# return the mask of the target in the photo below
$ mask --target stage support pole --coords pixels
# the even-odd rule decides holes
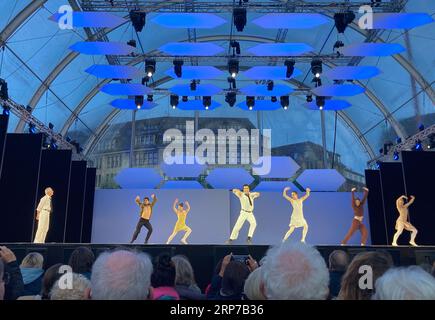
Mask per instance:
[[[321,119],[321,127],[322,137],[323,155],[323,168],[327,168],[327,157],[326,138],[326,133],[325,122],[325,118],[324,111],[322,110],[320,111]]]
[[[136,110],[133,110],[132,113],[131,135],[130,153],[129,162],[129,167],[131,168],[135,166],[134,155],[135,137],[135,129],[136,123],[135,125],[136,117]]]

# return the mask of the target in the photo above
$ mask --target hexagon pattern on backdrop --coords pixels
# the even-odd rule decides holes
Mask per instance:
[[[255,187],[254,191],[276,192],[282,192],[285,187],[290,187],[292,191],[294,191],[293,190],[298,192],[300,191],[292,182],[288,181],[262,181]]]
[[[204,189],[202,185],[197,181],[168,181],[164,183],[164,185],[160,188],[163,189]]]
[[[213,188],[220,189],[226,189],[241,188],[245,184],[250,184],[255,180],[245,169],[241,168],[216,168],[210,172],[206,179],[206,180]]]
[[[168,164],[164,161],[161,165],[161,168],[166,175],[171,178],[193,178],[197,177],[206,169],[206,165],[196,163],[194,157],[186,157],[186,161],[181,161],[184,163],[180,164],[175,163],[173,164]],[[187,163],[189,162],[194,162],[191,164]]]
[[[271,161],[270,172],[266,174],[262,173],[260,168],[253,167],[253,173],[260,176],[262,178],[290,178],[298,171],[300,167],[291,157],[281,156],[270,156]],[[260,157],[259,161],[262,163],[264,157]]]
[[[154,188],[160,184],[162,177],[158,174],[156,170],[152,168],[125,168],[119,172],[115,178],[116,183],[123,189],[150,189]]]
[[[309,188],[313,191],[337,191],[340,187],[345,181],[345,179],[337,170],[333,169],[307,169],[296,179],[299,184],[305,188]]]

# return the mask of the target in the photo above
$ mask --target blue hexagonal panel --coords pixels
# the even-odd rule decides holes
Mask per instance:
[[[147,94],[151,92],[151,89],[145,86],[140,84],[124,83],[109,83],[100,88],[100,91],[106,93],[110,95],[126,95],[128,96],[143,95]]]
[[[164,185],[160,188],[163,189],[204,189],[202,185],[197,181],[168,181],[164,183]]]
[[[214,28],[226,23],[226,20],[214,14],[208,13],[163,13],[158,15],[154,18],[151,21],[165,27],[170,28],[198,28],[207,29]]]
[[[237,104],[237,107],[247,111],[266,111],[276,110],[282,108],[279,101],[278,97],[277,102],[273,102],[270,100],[256,100],[255,103],[254,107],[250,110],[246,103],[246,100],[242,102]]]
[[[348,101],[331,99],[332,100],[326,99],[322,110],[342,110],[350,107],[351,105]],[[316,101],[311,101],[313,102],[305,103],[304,105],[307,109],[314,110],[320,110],[316,103]]]
[[[353,80],[368,79],[374,77],[380,74],[381,72],[377,67],[373,66],[338,66],[324,72],[324,75],[331,80],[348,80],[355,79]]]
[[[225,74],[220,70],[215,67],[211,66],[186,66],[182,65],[182,74],[180,78],[175,75],[174,68],[171,68],[164,73],[173,78],[180,79],[215,79]]]
[[[281,192],[285,189],[283,188],[289,187],[297,192],[301,191],[291,182],[289,181],[262,181],[255,187],[254,191],[273,192]]]
[[[358,43],[356,44],[350,45],[343,48],[339,51],[345,56],[388,56],[400,53],[405,51],[405,49],[402,45],[393,43]]]
[[[298,56],[313,50],[312,47],[304,43],[266,43],[264,44],[260,44],[247,50],[257,56]]]
[[[180,96],[211,96],[215,95],[221,91],[222,91],[222,89],[214,85],[210,84],[197,84],[196,89],[197,90],[191,90],[190,85],[188,84],[180,84],[174,86],[169,89],[171,92]]]
[[[259,80],[283,80],[287,79],[286,74],[287,68],[284,66],[255,66],[244,72],[243,71],[243,75],[250,79]],[[299,69],[295,68],[293,73],[290,79],[298,76],[302,73]]]
[[[162,177],[158,174],[156,170],[151,168],[126,168],[119,172],[115,179],[116,183],[123,189],[150,189],[154,188],[160,184]]]
[[[277,29],[281,28],[286,29],[309,29],[328,23],[328,18],[320,14],[314,13],[270,13],[258,18],[253,20],[252,23],[256,24],[264,28],[273,29]]]
[[[197,164],[194,157],[189,157],[189,159],[182,159],[182,164],[178,164],[176,163],[172,164],[168,164],[164,162],[162,163],[161,167],[163,171],[168,177],[173,178],[183,177],[190,178],[198,177],[206,168],[207,165]],[[193,164],[189,164],[190,161]]]
[[[373,13],[373,29],[411,29],[423,25],[431,23],[435,20],[427,13]]]
[[[337,191],[340,187],[345,181],[345,179],[337,170],[333,169],[306,169],[297,179],[298,183],[305,188],[309,188],[313,191]]]
[[[130,99],[116,99],[111,102],[112,106],[119,109],[135,110],[133,109],[140,110],[146,110],[156,108],[157,104],[153,102],[149,102],[145,100],[143,104],[139,109],[137,106],[134,100]]]
[[[131,66],[115,65],[93,65],[84,71],[99,78],[123,79],[133,79],[140,76],[141,73],[139,69]]]
[[[246,86],[240,89],[240,91],[244,94],[248,96],[275,96],[277,97],[287,95],[295,90],[291,87],[286,85],[279,84],[275,84],[277,85],[274,85],[273,90],[268,90],[266,85],[252,85]]]
[[[264,163],[269,160],[270,164],[270,171],[266,174],[261,168],[257,170],[256,166],[253,166],[253,173],[257,175],[261,176],[261,178],[290,178],[299,170],[300,166],[290,157],[285,157],[273,156],[268,158],[262,157],[259,158],[260,163]],[[263,164],[264,168],[266,166]]]
[[[159,48],[159,50],[169,55],[178,56],[213,56],[225,50],[221,47],[212,43],[193,43],[183,42],[179,43],[175,42],[171,42],[166,44]]]
[[[254,179],[245,169],[241,168],[216,168],[210,172],[206,179],[206,180],[213,188],[218,189],[225,189],[242,188],[243,185],[253,183]]]
[[[313,94],[317,95],[318,96],[325,96],[329,97],[336,96],[354,96],[366,92],[365,88],[358,85],[350,84],[333,84],[331,85],[323,85],[318,87],[311,90]]]
[[[128,21],[127,20],[117,15],[106,12],[92,11],[83,12],[79,11],[74,11],[72,14],[72,23],[73,27],[78,28],[86,27],[101,28],[114,28]],[[57,23],[60,21],[62,22],[66,15],[62,13],[56,13],[48,18]]]
[[[69,47],[70,50],[78,52],[82,54],[91,55],[127,55],[135,51],[135,48],[125,43],[119,42],[109,42],[101,41],[97,42],[86,41],[82,42],[78,42],[73,45]]]

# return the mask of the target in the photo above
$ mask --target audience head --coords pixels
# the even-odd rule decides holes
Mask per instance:
[[[269,250],[262,266],[261,266],[264,284],[264,294],[268,299],[275,300],[292,300],[327,299],[329,292],[329,273],[325,262],[321,255],[315,248],[302,243],[285,242],[280,246],[275,247]]]
[[[35,252],[30,252],[32,253],[27,254],[22,261],[20,267],[23,268],[32,268],[41,269],[43,268],[44,260],[43,256],[39,253]]]
[[[411,266],[409,267],[393,268],[384,273],[376,282],[375,286],[376,292],[373,297],[373,299],[380,300],[435,300],[435,278],[420,267],[416,266]]]
[[[92,268],[91,283],[91,295],[92,299],[101,300],[146,300],[150,295],[150,279],[153,269],[151,261],[146,254],[124,250],[117,250],[112,252],[104,252],[97,258]]]
[[[233,296],[242,295],[245,281],[249,275],[250,272],[246,264],[239,261],[230,261],[226,267],[222,279],[222,293],[227,296]]]
[[[382,276],[387,270],[393,266],[392,256],[388,252],[380,251],[375,251],[371,252],[362,252],[356,255],[348,267],[346,272],[343,276],[341,285],[341,289],[337,299],[346,300],[369,300],[373,293],[374,284],[378,278]],[[371,270],[371,275],[367,279],[367,281],[373,281],[367,284],[363,277],[368,274],[367,270]],[[360,288],[362,282],[364,284],[363,288]]]
[[[418,266],[422,268],[422,269],[430,274],[431,274],[432,268],[432,266],[428,263],[423,263]]]
[[[60,273],[60,268],[64,265],[60,263],[54,265],[47,269],[43,277],[42,281],[41,298],[45,300],[50,299],[50,292],[52,288],[55,283],[62,275],[61,271]]]
[[[245,282],[244,287],[244,293],[249,300],[264,300],[266,299],[262,291],[262,277],[261,268],[257,268],[251,273],[249,275]]]
[[[3,300],[4,298],[5,289],[4,274],[4,264],[1,258],[0,261],[0,300]]]
[[[69,275],[65,274],[54,284],[52,289],[50,293],[50,300],[85,300],[88,298],[91,285],[89,280],[84,276],[80,274],[74,273]],[[72,276],[72,280],[70,288],[68,287],[67,282],[64,277],[68,276]]]
[[[69,260],[68,265],[72,267],[73,272],[82,274],[85,273],[89,273],[92,271],[92,267],[95,261],[95,256],[93,252],[89,248],[85,247],[77,247],[72,253]]]
[[[434,277],[435,277],[435,261],[433,262],[432,271],[431,272]]]
[[[175,287],[176,272],[175,265],[171,258],[170,254],[165,252],[156,257],[154,261],[154,272],[152,273],[151,280],[152,285],[154,288],[161,287]]]
[[[196,285],[196,283],[192,266],[189,261],[188,258],[182,255],[177,255],[171,258],[175,266],[176,275],[175,278],[175,285],[180,285],[189,286]]]
[[[342,272],[346,271],[347,268],[349,263],[349,258],[348,253],[342,250],[334,250],[329,256],[329,270],[332,271],[337,271]]]

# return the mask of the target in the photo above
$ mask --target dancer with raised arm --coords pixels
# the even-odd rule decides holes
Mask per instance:
[[[306,236],[308,231],[308,226],[307,222],[304,217],[303,210],[303,203],[310,195],[311,190],[308,187],[306,190],[306,194],[299,199],[297,192],[293,191],[290,197],[287,195],[287,191],[291,189],[287,186],[283,191],[283,197],[291,203],[293,209],[289,226],[289,229],[283,238],[283,242],[287,240],[290,235],[294,232],[295,228],[303,227],[301,242],[305,243]]]
[[[405,200],[409,200],[405,195],[401,195],[396,201],[396,206],[399,213],[399,217],[396,221],[395,229],[397,230],[394,235],[392,245],[397,247],[397,241],[399,237],[402,233],[404,229],[411,232],[411,237],[409,243],[413,246],[418,246],[415,242],[416,234],[417,236],[418,231],[409,221],[409,206],[415,201],[415,197],[411,195],[410,200],[405,203]]]
[[[140,218],[138,222],[134,233],[132,239],[130,243],[133,243],[137,238],[143,226],[147,227],[148,232],[145,241],[147,245],[153,230],[150,220],[152,215],[153,208],[157,200],[156,196],[152,193],[151,198],[153,199],[151,203],[148,197],[144,197],[143,201],[141,203],[139,195],[135,199],[135,201],[140,208]]]
[[[36,220],[38,221],[38,226],[34,241],[34,243],[45,243],[46,237],[49,229],[50,223],[50,217],[52,209],[52,198],[54,194],[54,190],[50,187],[45,188],[45,195],[41,198],[37,208]]]
[[[184,204],[182,203],[178,203],[178,199],[175,199],[173,206],[173,210],[177,216],[177,221],[175,225],[172,233],[168,239],[166,243],[167,245],[171,242],[178,232],[183,231],[185,231],[185,233],[181,240],[182,244],[187,244],[187,239],[190,235],[192,231],[191,228],[186,225],[186,221],[187,215],[189,212],[191,208],[188,202],[186,200]]]
[[[352,201],[351,205],[354,212],[354,217],[352,223],[348,232],[343,240],[342,239],[341,245],[345,245],[356,231],[360,229],[361,237],[361,246],[365,246],[368,238],[368,233],[367,229],[363,223],[364,209],[364,205],[367,199],[369,188],[363,187],[364,193],[362,200],[356,197],[355,198],[355,194],[356,188],[352,188],[351,193],[352,197]]]
[[[232,189],[233,194],[237,196],[240,200],[241,208],[240,214],[234,226],[229,240],[226,241],[226,244],[230,244],[237,239],[240,231],[246,220],[250,224],[248,233],[247,244],[252,244],[252,238],[257,225],[255,217],[253,213],[254,209],[254,200],[261,195],[257,192],[250,192],[250,188],[249,185],[245,184],[242,191],[238,189]]]

